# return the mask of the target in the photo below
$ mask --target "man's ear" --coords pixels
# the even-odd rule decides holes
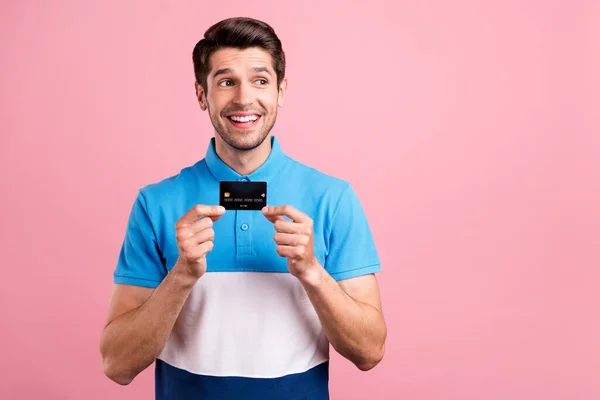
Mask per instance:
[[[195,81],[195,86],[196,96],[201,109],[204,111],[207,109],[207,105],[206,96],[205,92],[201,85],[196,82]]]
[[[285,96],[287,89],[288,81],[287,83],[287,78],[283,78],[279,86],[278,97],[278,106],[283,108],[284,104]]]

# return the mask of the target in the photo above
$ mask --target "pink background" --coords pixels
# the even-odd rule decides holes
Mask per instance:
[[[385,360],[366,374],[334,355],[330,388],[334,399],[600,399],[600,209],[600,3],[596,1],[369,1],[354,5],[324,1],[280,2],[69,1],[3,1],[0,19],[1,222],[0,337],[0,399],[153,399],[153,366],[124,388],[103,377],[98,346],[112,286],[112,276],[131,204],[139,187],[173,174],[202,157],[213,133],[207,115],[199,110],[194,98],[191,50],[206,28],[222,18],[241,15],[258,17],[272,24],[282,39],[288,56],[289,98],[274,130],[288,154],[325,172],[350,180],[364,204],[384,263],[380,279],[389,335]]]

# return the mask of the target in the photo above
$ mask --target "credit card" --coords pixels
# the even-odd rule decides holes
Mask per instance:
[[[243,181],[220,181],[220,205],[229,210],[261,210],[267,203],[267,186],[266,182]]]

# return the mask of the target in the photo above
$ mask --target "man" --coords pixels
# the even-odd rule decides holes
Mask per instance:
[[[268,24],[247,18],[227,19],[211,27],[193,50],[196,95],[201,109],[208,111],[216,136],[209,143],[205,158],[172,177],[140,189],[132,209],[114,277],[115,286],[100,346],[105,375],[123,386],[155,361],[156,399],[328,399],[329,345],[363,371],[373,368],[383,358],[386,330],[375,273],[380,271],[380,262],[366,218],[354,191],[346,181],[325,175],[286,156],[271,130],[286,93],[285,58],[279,39]],[[225,210],[219,205],[221,181],[267,182],[267,206],[260,210]]]

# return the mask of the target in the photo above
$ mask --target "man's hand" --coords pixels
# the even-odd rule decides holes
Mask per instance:
[[[269,206],[262,209],[263,213],[267,219],[274,223],[276,232],[274,239],[278,246],[276,250],[279,255],[283,257],[287,257],[287,266],[290,273],[296,277],[301,277],[309,273],[319,265],[314,253],[313,220],[303,213],[293,207],[288,205],[282,206]],[[292,221],[285,220],[284,216],[289,217]]]
[[[224,207],[218,206],[197,205],[192,208],[182,217],[176,222],[176,237],[179,255],[176,265],[179,265],[183,272],[198,280],[206,271],[206,254],[212,250],[214,237],[213,222],[218,220],[222,216],[225,211]]]

